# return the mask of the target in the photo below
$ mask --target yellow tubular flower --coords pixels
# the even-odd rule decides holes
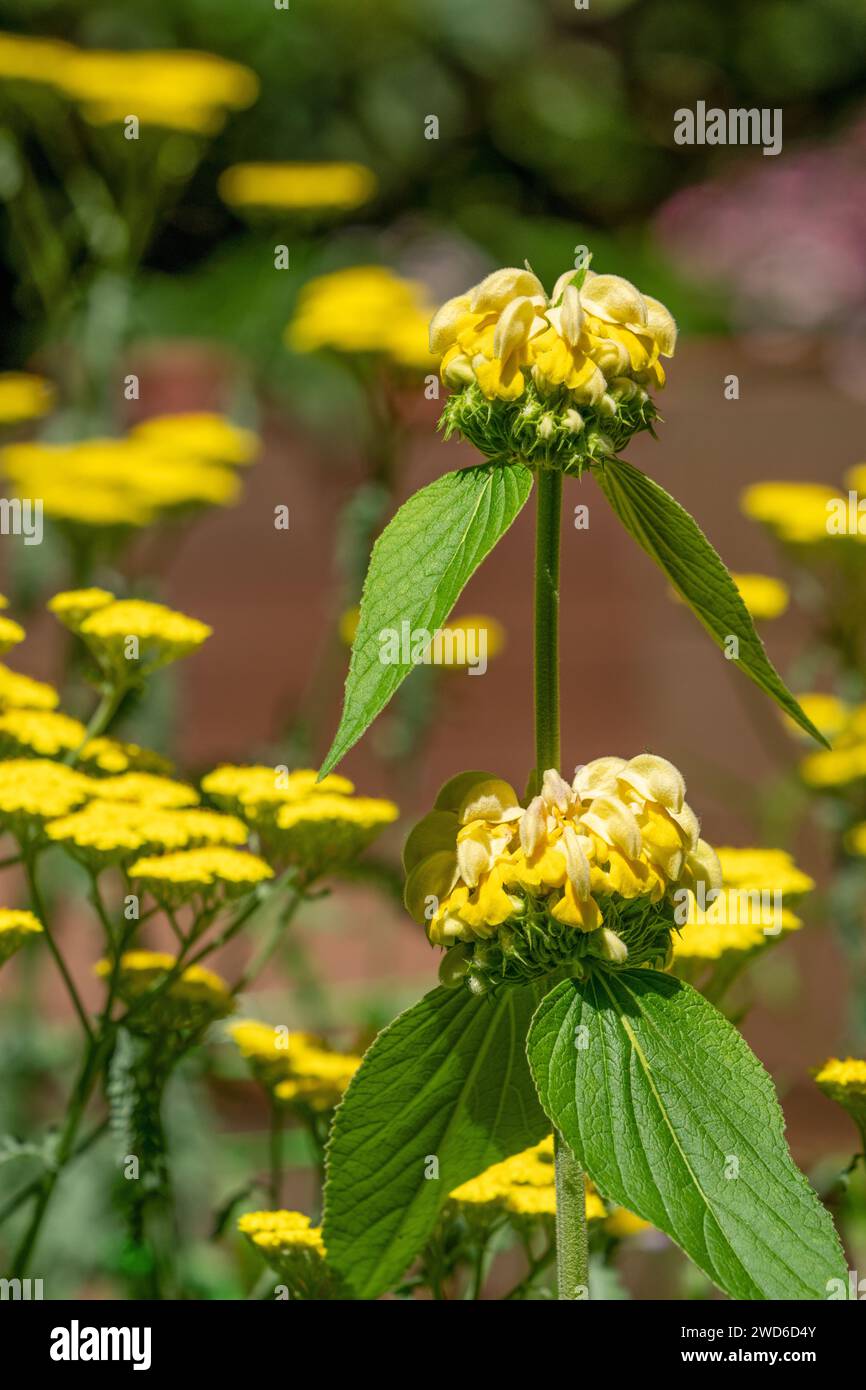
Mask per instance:
[[[286,329],[285,342],[294,352],[305,353],[329,350],[340,354],[383,357],[396,366],[415,372],[435,372],[439,356],[427,346],[427,327],[431,312],[422,286],[402,279],[386,268],[375,266],[360,266],[319,277],[309,282],[300,293],[294,318]]]
[[[119,600],[98,609],[80,623],[79,634],[106,675],[127,684],[196,650],[212,633],[212,629],[202,622],[158,604],[140,600]]]
[[[13,424],[42,417],[50,411],[54,404],[54,390],[50,383],[43,378],[25,373],[8,372],[0,374],[0,424]]]
[[[26,941],[43,932],[43,926],[31,912],[24,910],[0,909],[0,967],[24,945]]]
[[[440,978],[453,985],[467,975],[470,987],[480,993],[502,981],[514,981],[552,972],[562,962],[591,956],[613,965],[663,964],[668,957],[674,920],[674,889],[720,885],[721,871],[712,850],[700,839],[697,819],[685,801],[683,779],[670,762],[644,753],[630,760],[606,757],[579,768],[571,785],[554,770],[545,771],[540,792],[523,808],[510,785],[486,773],[466,772],[445,785],[432,812],[411,831],[404,853],[406,907],[415,920],[425,925],[432,944],[455,948],[444,958]]]
[[[750,615],[756,620],[771,620],[783,615],[789,604],[790,594],[786,585],[775,577],[759,574],[750,574],[736,573],[731,576]]]
[[[376,191],[377,181],[371,170],[359,164],[349,163],[247,163],[231,166],[222,173],[218,181],[218,191],[224,202],[235,208],[245,208],[300,211],[307,210],[351,210],[368,201]]]
[[[0,665],[0,712],[16,709],[27,709],[41,711],[52,711],[59,702],[58,692],[49,684],[35,680],[28,676],[14,671],[4,665]]]
[[[650,427],[657,414],[646,390],[664,386],[660,356],[673,356],[676,344],[676,325],[667,310],[621,277],[573,269],[560,276],[549,298],[542,283],[529,269],[507,268],[495,272],[465,293],[446,302],[433,317],[430,327],[430,350],[442,356],[441,375],[453,392],[443,414],[446,437],[457,431],[490,457],[508,454],[577,472],[588,462],[597,461],[621,448],[636,431]]]
[[[815,1082],[826,1095],[848,1111],[866,1137],[866,1060],[850,1058],[843,1060],[832,1057],[813,1073]]]

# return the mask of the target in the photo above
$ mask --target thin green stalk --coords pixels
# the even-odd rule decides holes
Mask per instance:
[[[554,470],[539,470],[537,477],[537,502],[535,568],[535,631],[534,662],[536,791],[545,770],[560,766],[559,670],[559,593],[562,475]],[[588,1288],[588,1254],[584,1176],[576,1160],[565,1142],[555,1134],[556,1227],[556,1251],[559,1300],[574,1300],[586,1297]]]
[[[281,1201],[283,1170],[283,1112],[278,1102],[272,1098],[270,1104],[269,1143],[269,1198],[272,1209],[279,1209]]]
[[[38,883],[34,856],[27,853],[24,857],[24,867],[30,896],[34,912],[41,924],[45,938],[68,992],[74,1008],[87,1038],[92,1042],[94,1037],[91,1024],[71,975],[54,936]]]
[[[85,746],[92,740],[103,735],[112,723],[129,691],[128,687],[115,687],[104,692],[86,728],[85,734],[79,746],[68,753],[64,759],[66,765],[74,766],[78,761]]]

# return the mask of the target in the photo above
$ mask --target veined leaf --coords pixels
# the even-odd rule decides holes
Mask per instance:
[[[401,507],[375,543],[365,583],[338,731],[321,769],[320,777],[332,769],[372,723],[419,660],[420,653],[411,656],[411,647],[425,631],[432,636],[445,621],[469,578],[518,515],[532,490],[532,473],[524,464],[496,462],[448,473],[414,495]],[[403,648],[397,660],[382,644],[388,633]]]
[[[732,636],[738,640],[738,656],[729,658],[807,732],[820,743],[829,746],[825,738],[810,721],[770,661],[750,615],[726,567],[691,515],[667,492],[646,475],[622,459],[613,459],[593,469],[593,474],[622,524],[649,556],[655,561],[719,646],[723,647]]]
[[[602,1194],[664,1230],[723,1291],[738,1299],[822,1299],[828,1297],[828,1280],[846,1277],[846,1261],[829,1215],[793,1161],[784,1138],[784,1121],[770,1077],[735,1028],[701,995],[673,977],[647,970],[594,971],[584,983],[569,979],[556,986],[540,1005],[530,1029],[527,1055],[546,1112]]]
[[[541,991],[534,986],[503,989],[495,998],[473,996],[467,989],[435,989],[386,1028],[367,1053],[337,1111],[328,1148],[323,1236],[330,1261],[360,1297],[374,1298],[399,1279],[426,1242],[450,1191],[489,1166],[539,1141],[551,1130],[539,1103],[526,1060],[526,1034]],[[432,1159],[438,1162],[438,1175],[431,1177]]]

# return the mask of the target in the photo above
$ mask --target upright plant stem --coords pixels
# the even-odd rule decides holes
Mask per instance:
[[[537,505],[535,571],[535,620],[534,663],[536,780],[539,785],[544,772],[560,765],[559,672],[559,590],[562,475],[555,470],[539,470],[537,477]],[[558,1298],[565,1301],[586,1298],[588,1289],[588,1256],[584,1177],[579,1165],[565,1142],[555,1134],[556,1229],[556,1253]]]

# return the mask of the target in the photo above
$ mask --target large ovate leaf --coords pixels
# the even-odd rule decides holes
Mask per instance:
[[[536,987],[505,988],[494,998],[478,998],[465,989],[435,989],[383,1031],[367,1053],[337,1111],[328,1147],[323,1234],[329,1260],[360,1297],[373,1298],[398,1281],[427,1240],[450,1191],[487,1167],[539,1141],[551,1131],[530,1077],[525,1050],[529,1023],[541,993]]]
[[[730,658],[805,731],[827,747],[826,740],[805,714],[770,661],[750,615],[726,567],[691,515],[666,491],[646,475],[621,459],[612,459],[592,471],[619,520],[650,557],[655,561],[719,646],[724,648],[732,636],[738,640],[738,654]]]
[[[730,1022],[691,987],[663,973],[639,970],[595,971],[584,981],[565,980],[542,1001],[531,1025],[528,1046],[530,1064],[544,1107],[577,1159],[604,1196],[628,1208],[669,1235],[721,1290],[738,1299],[824,1299],[831,1279],[846,1277],[846,1262],[829,1215],[790,1156],[784,1136],[784,1121],[770,1077]]]
[[[394,660],[383,642],[383,634],[407,635],[408,642],[424,631],[433,635],[446,620],[468,579],[518,515],[532,490],[532,472],[522,463],[495,463],[448,473],[411,497],[398,511],[373,546],[361,603],[359,624],[354,640],[340,726],[319,775],[330,772],[376,718],[419,659]]]

